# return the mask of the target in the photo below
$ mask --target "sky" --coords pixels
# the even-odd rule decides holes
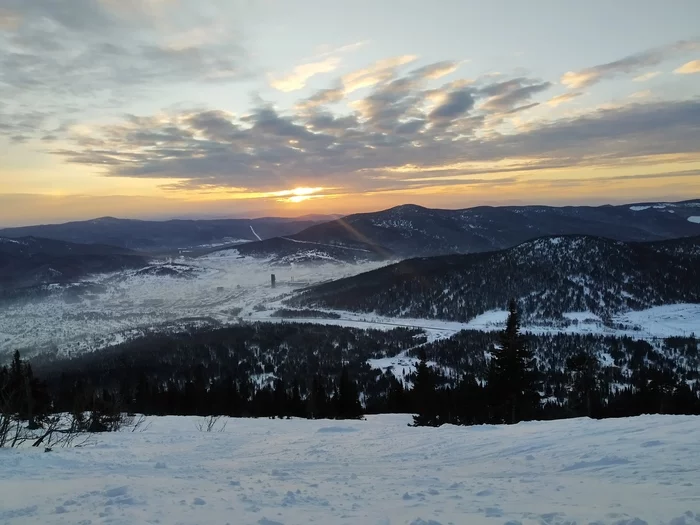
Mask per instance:
[[[0,0],[0,226],[32,224],[112,216],[141,218],[279,216],[370,211],[407,203],[446,208],[507,204],[595,204],[700,198],[700,3],[696,0],[575,1],[571,0],[430,0],[373,1],[269,0]]]

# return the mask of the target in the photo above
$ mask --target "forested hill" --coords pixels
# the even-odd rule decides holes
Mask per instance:
[[[90,274],[111,272],[129,268],[138,268],[147,264],[148,260],[143,254],[119,247],[95,244],[82,244],[32,237],[25,237],[14,239],[0,237],[0,292],[43,284],[71,282]]]
[[[556,319],[566,312],[588,311],[604,317],[620,311],[642,309],[657,305],[685,302],[700,302],[700,237],[657,243],[627,243],[589,236],[561,236],[537,239],[506,250],[484,253],[411,259],[367,273],[310,288],[288,302],[292,305],[339,309],[364,312],[374,312],[381,315],[467,321],[486,311],[503,308],[511,297],[517,298],[525,319]]]

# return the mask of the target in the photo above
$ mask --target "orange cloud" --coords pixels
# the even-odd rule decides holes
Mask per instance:
[[[371,87],[392,78],[394,74],[394,70],[399,67],[415,61],[417,57],[413,55],[404,55],[378,61],[368,68],[357,70],[342,77],[345,92],[348,93],[367,87]]]
[[[634,82],[644,82],[651,79],[661,75],[661,72],[657,71],[652,71],[654,72],[648,72],[644,74],[638,76],[634,78],[633,79]]]
[[[674,70],[674,73],[679,74],[691,74],[700,73],[700,60],[694,60],[684,64],[678,68]]]
[[[568,92],[570,93],[565,93],[551,98],[547,103],[550,107],[556,107],[572,100],[583,95],[583,92]]]
[[[330,57],[320,61],[308,63],[296,66],[290,74],[278,78],[273,75],[269,77],[269,82],[272,87],[283,92],[292,92],[304,88],[309,79],[318,74],[326,73],[334,71],[340,63],[340,59],[336,57]]]

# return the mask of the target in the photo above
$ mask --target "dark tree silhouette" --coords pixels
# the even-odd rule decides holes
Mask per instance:
[[[509,313],[505,328],[500,337],[500,348],[495,350],[489,388],[498,419],[504,422],[514,424],[521,420],[532,417],[537,411],[540,397],[537,388],[537,374],[533,357],[527,346],[527,342],[520,332],[520,321],[516,303],[513,298],[509,304]]]
[[[600,373],[600,365],[596,357],[586,352],[580,352],[575,355],[567,358],[567,367],[569,374],[568,397],[568,403],[569,407],[576,415],[581,414],[591,417],[599,417],[601,406],[601,391],[599,375]]]
[[[417,367],[413,383],[412,395],[414,404],[415,412],[413,426],[439,426],[437,398],[437,385],[435,372],[427,363],[427,358],[425,352],[421,352],[420,361]]]

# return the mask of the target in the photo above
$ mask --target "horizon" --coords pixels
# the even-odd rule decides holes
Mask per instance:
[[[451,0],[430,3],[410,0],[397,9],[363,0],[337,5],[305,0],[291,5],[282,1],[92,0],[58,3],[45,0],[6,0],[0,14],[0,227],[64,223],[107,216],[151,220],[213,216],[231,218],[343,215],[383,210],[410,202],[427,208],[460,209],[483,205],[584,206],[686,200],[700,193],[700,33],[694,20],[700,19],[700,2],[644,0],[635,4],[634,17],[628,6],[596,0],[582,5],[542,2],[539,9],[509,0],[487,5]]]
[[[642,201],[631,201],[605,202],[597,204],[568,204],[554,205],[537,203],[523,204],[505,204],[501,205],[481,204],[460,208],[451,208],[429,207],[410,202],[393,206],[386,208],[342,214],[330,212],[326,213],[308,213],[300,215],[274,215],[254,214],[243,216],[185,216],[187,215],[160,217],[122,217],[109,215],[57,222],[33,223],[10,225],[0,223],[0,230],[30,227],[37,227],[88,222],[103,220],[127,220],[149,222],[188,221],[244,220],[280,219],[303,220],[313,220],[317,218],[330,221],[347,217],[351,215],[379,213],[401,207],[414,206],[429,209],[452,211],[457,211],[483,207],[551,207],[555,208],[576,207],[593,207],[647,205],[660,203],[675,204],[686,202],[700,201],[700,197],[677,200],[662,199]]]

